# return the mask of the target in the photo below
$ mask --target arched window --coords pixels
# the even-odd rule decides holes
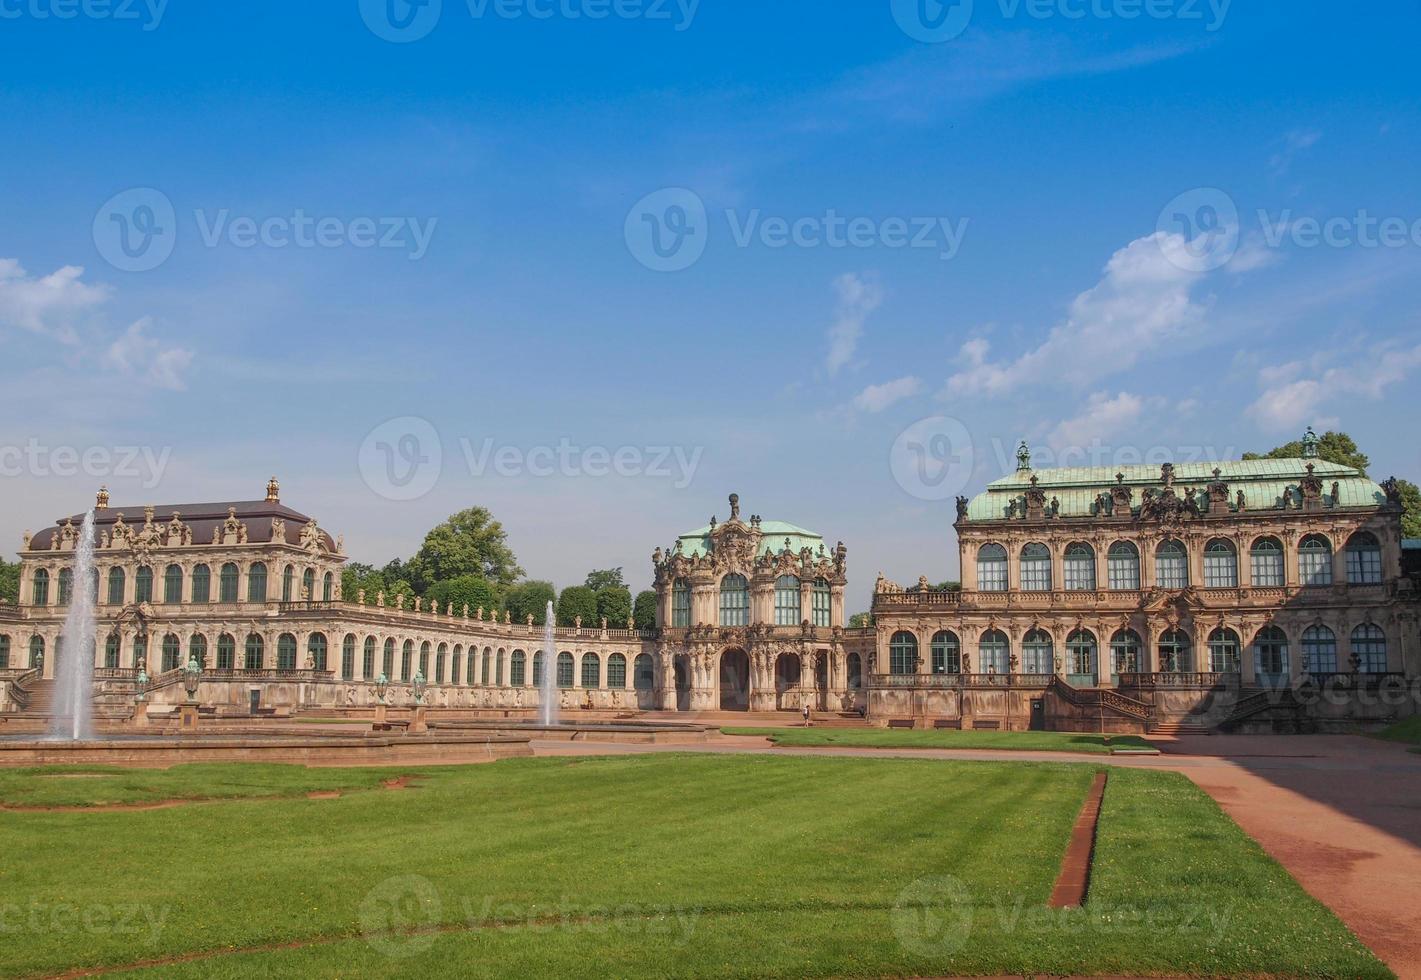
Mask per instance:
[[[254,603],[265,603],[267,599],[267,566],[261,562],[256,562],[250,566],[248,574],[248,601]]]
[[[858,653],[849,653],[846,659],[848,690],[858,690],[862,688],[862,660]]]
[[[495,677],[495,685],[500,687],[504,686],[505,669],[506,661],[506,654],[503,649],[499,649],[497,655]]]
[[[383,647],[381,673],[386,677],[387,681],[395,679],[395,661],[396,641],[392,638],[388,638],[385,642]]]
[[[291,602],[294,598],[293,594],[294,586],[294,567],[288,564],[283,570],[282,579],[282,602]]]
[[[1090,631],[1082,628],[1073,631],[1066,640],[1067,672],[1072,682],[1078,685],[1092,685],[1096,682],[1097,668],[1097,645],[1096,636]]]
[[[238,599],[239,570],[237,564],[229,562],[223,565],[220,571],[219,582],[219,603],[236,603]]]
[[[302,590],[301,601],[310,601],[316,599],[315,584],[315,570],[312,568],[308,568],[303,572],[302,583]]]
[[[264,665],[264,640],[259,634],[253,633],[246,638],[244,652],[244,670],[261,670]]]
[[[931,669],[933,674],[961,674],[961,655],[960,642],[956,634],[950,631],[942,630],[934,634],[931,641]]]
[[[150,566],[142,565],[137,568],[135,579],[135,603],[151,603],[153,599],[153,572]]]
[[[812,626],[827,628],[832,624],[832,591],[829,582],[821,577],[813,582],[812,597]]]
[[[1348,542],[1346,550],[1348,584],[1380,584],[1382,580],[1382,562],[1380,546],[1376,537],[1370,533],[1365,531],[1354,534]]]
[[[649,691],[654,689],[654,671],[652,658],[646,654],[640,654],[634,660],[634,686],[637,691]]]
[[[62,568],[58,574],[58,590],[57,601],[60,606],[67,606],[72,602],[73,582],[73,570],[69,568]]]
[[[738,574],[728,574],[721,580],[719,600],[720,610],[720,626],[744,626],[749,624],[749,590],[746,578]]]
[[[1236,552],[1233,543],[1225,539],[1217,538],[1208,542],[1204,554],[1204,585],[1208,588],[1235,588],[1238,584],[1238,572]],[[1173,588],[1181,588],[1187,585],[1187,577],[1181,584],[1165,586],[1161,580],[1162,587]]]
[[[120,668],[121,660],[121,640],[117,633],[110,633],[105,642],[105,667],[111,669]]]
[[[1313,534],[1304,538],[1299,544],[1299,573],[1301,584],[1305,586],[1324,586],[1331,585],[1333,581],[1332,552],[1329,540],[1321,535]]]
[[[189,659],[195,660],[205,671],[208,667],[208,646],[206,638],[201,634],[194,634],[189,640]]]
[[[778,626],[798,626],[801,621],[801,604],[800,581],[796,576],[784,575],[776,579],[774,591],[774,623]]]
[[[979,641],[978,668],[979,672],[987,674],[1008,674],[1010,670],[1010,645],[1007,636],[999,630],[988,630],[983,633]]]
[[[429,641],[425,641],[421,644],[418,665],[418,673],[422,674],[427,681],[430,677],[430,663],[431,645]]]
[[[45,643],[44,638],[38,635],[34,635],[31,639],[30,644],[30,651],[29,668],[34,669],[40,667],[43,661],[45,650]]]
[[[1385,633],[1375,624],[1364,624],[1354,629],[1351,635],[1352,656],[1358,660],[1357,668],[1360,673],[1373,674],[1386,673],[1388,668]]]
[[[1192,661],[1189,637],[1183,630],[1168,630],[1161,635],[1158,647],[1160,671],[1164,673],[1187,673],[1192,671]]]
[[[483,651],[481,665],[480,684],[485,687],[489,687],[491,682],[492,660],[492,649],[487,647]]]
[[[558,688],[572,688],[574,684],[574,656],[569,652],[560,652],[557,658],[556,665],[556,680]]]
[[[323,580],[322,597],[324,601],[328,602],[333,600],[334,584],[333,572],[327,571],[324,575]]]
[[[139,634],[134,637],[132,645],[132,662],[136,667],[140,665],[146,667],[148,663],[148,650],[146,634]]]
[[[977,561],[978,589],[985,592],[1005,592],[1008,587],[1007,556],[1006,549],[997,543],[982,545],[978,550]]]
[[[1138,634],[1128,628],[1116,631],[1111,640],[1111,651],[1114,674],[1141,673],[1141,651],[1143,644]]]
[[[444,681],[447,659],[447,645],[442,643],[436,648],[435,662],[434,683],[442,685]]]
[[[1067,546],[1064,557],[1064,588],[1069,591],[1093,591],[1096,587],[1095,553],[1092,546],[1079,542]]]
[[[400,680],[407,681],[412,679],[414,672],[414,644],[412,640],[406,640],[401,648]],[[484,682],[487,683],[487,677]]]
[[[173,634],[168,634],[163,637],[161,648],[161,671],[166,672],[178,669],[182,665],[180,661],[181,649],[179,638]]]
[[[108,581],[108,604],[113,605],[121,605],[125,604],[126,578],[124,569],[120,567],[114,567],[109,570]]]
[[[1281,629],[1275,626],[1266,626],[1258,632],[1253,642],[1256,678],[1259,684],[1276,685],[1287,682],[1289,676],[1288,645],[1286,636]]]
[[[1276,538],[1264,537],[1254,541],[1251,550],[1251,584],[1256,587],[1281,587],[1285,585],[1284,557],[1282,544]]]
[[[211,575],[209,567],[205,564],[200,564],[194,567],[192,575],[192,591],[191,602],[196,603],[206,603],[210,601],[210,583]]]
[[[465,670],[466,682],[467,686],[474,686],[476,682],[477,647],[471,645],[468,649],[467,653]]]
[[[581,686],[585,688],[596,689],[600,687],[601,681],[600,673],[601,669],[600,659],[596,653],[587,653],[582,656],[581,667]]]
[[[691,593],[689,583],[684,579],[676,579],[673,584],[672,595],[672,618],[671,627],[676,628],[688,628],[691,624]]]
[[[279,636],[277,649],[276,670],[295,670],[297,665],[297,641],[293,634],[285,633]]]
[[[46,606],[49,602],[49,596],[50,576],[48,571],[42,568],[35,571],[32,582],[31,603],[35,606]]]
[[[1051,554],[1046,545],[1033,542],[1026,545],[1022,550],[1020,558],[1021,585],[1022,591],[1045,592],[1051,590]]]
[[[368,636],[364,642],[362,652],[362,663],[361,678],[368,680],[374,679],[376,675],[375,664],[377,645],[376,637]]]
[[[236,647],[235,638],[229,634],[223,633],[218,637],[217,646],[216,667],[220,670],[235,670],[235,655]]]
[[[1138,548],[1131,542],[1121,541],[1113,543],[1107,553],[1108,586],[1112,590],[1135,591],[1140,590],[1140,558]]]
[[[1040,629],[1034,629],[1027,633],[1023,642],[1023,671],[1027,674],[1047,675],[1054,673],[1053,643],[1049,633]]]
[[[626,657],[619,653],[614,653],[609,656],[607,666],[607,688],[612,689],[624,689],[626,685]]]
[[[183,573],[181,566],[175,564],[171,564],[165,568],[164,579],[164,604],[177,604],[182,603]]]
[[[10,662],[11,640],[9,635],[0,634],[0,669],[10,669]]]
[[[1220,627],[1211,631],[1207,642],[1209,654],[1209,671],[1215,673],[1236,673],[1240,671],[1240,639],[1232,629]]]
[[[1305,674],[1332,674],[1337,672],[1337,646],[1335,634],[1327,626],[1311,626],[1302,633],[1302,669]]]
[[[510,668],[510,685],[514,687],[521,687],[526,685],[526,652],[521,649],[516,649],[511,653]]]
[[[533,686],[540,689],[543,683],[544,671],[544,661],[545,659],[543,651],[535,651],[533,658]]]
[[[891,636],[889,651],[890,673],[897,675],[915,674],[917,670],[918,644],[916,636],[912,633],[907,631],[898,631]]]
[[[1189,580],[1187,554],[1183,545],[1177,540],[1165,540],[1156,548],[1156,586],[1165,589],[1183,589],[1188,587]]]
[[[355,658],[357,639],[353,634],[348,634],[344,639],[342,645],[341,670],[341,678],[348,680],[353,679],[355,675]]]

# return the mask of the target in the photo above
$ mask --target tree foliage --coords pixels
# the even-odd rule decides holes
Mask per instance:
[[[1345,433],[1329,430],[1318,439],[1318,455],[1322,460],[1355,468],[1361,475],[1366,476],[1370,458],[1361,451],[1353,439]],[[1303,447],[1302,440],[1293,440],[1262,454],[1248,453],[1243,454],[1243,460],[1303,458]]]
[[[0,560],[0,603],[15,605],[18,601],[20,565]]]
[[[657,597],[655,591],[646,590],[637,594],[634,604],[634,617],[636,629],[649,630],[656,628]]]
[[[1398,479],[1398,483],[1403,507],[1402,524],[1403,536],[1409,538],[1421,538],[1421,488],[1409,481],[1402,479]]]
[[[597,590],[596,595],[597,615],[599,620],[605,618],[610,628],[625,628],[632,613],[632,597],[629,589],[623,585],[613,585]]]
[[[421,547],[408,564],[412,583],[422,591],[434,584],[465,576],[475,576],[503,586],[512,585],[523,573],[507,543],[505,530],[486,508],[475,506],[456,513],[428,533]]]
[[[522,623],[527,621],[527,617],[531,614],[536,625],[544,625],[547,602],[554,600],[556,595],[552,583],[544,580],[526,580],[509,587],[504,597],[504,607],[510,614],[514,622]]]
[[[468,575],[433,584],[428,589],[425,596],[445,609],[452,601],[455,615],[462,615],[465,605],[473,616],[480,607],[486,615],[497,612],[501,607],[499,591],[493,584],[478,576]]]
[[[848,624],[850,628],[868,628],[874,625],[872,614],[867,612],[862,612],[851,615]]]
[[[598,614],[597,593],[585,586],[570,586],[563,589],[557,603],[556,612],[558,625],[565,627],[574,627],[579,617],[583,626],[591,626],[596,623]]]
[[[596,592],[600,592],[604,589],[615,587],[626,589],[626,584],[623,577],[623,570],[620,566],[614,569],[600,570],[594,570],[588,573],[584,585]]]

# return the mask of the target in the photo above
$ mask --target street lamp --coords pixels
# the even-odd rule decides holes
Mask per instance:
[[[150,678],[143,666],[140,663],[139,672],[136,678],[136,701],[140,703],[146,701],[146,695],[150,682]]]
[[[195,701],[201,678],[202,668],[195,658],[190,658],[183,670],[183,686],[187,694],[190,703]]]
[[[427,682],[422,672],[417,670],[413,680],[413,691],[416,704],[423,704],[423,700],[427,685]]]
[[[388,690],[389,682],[388,676],[381,672],[378,676],[375,682],[375,689],[378,701],[383,705]]]

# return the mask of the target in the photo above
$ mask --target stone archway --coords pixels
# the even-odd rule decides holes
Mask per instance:
[[[676,711],[689,711],[691,707],[691,690],[692,686],[691,667],[688,655],[677,655],[673,663]]]
[[[798,699],[790,692],[797,692],[800,684],[801,666],[799,656],[789,653],[783,653],[776,658],[774,671],[776,699],[776,707],[781,710],[793,710],[799,708]]]
[[[719,710],[730,711],[748,711],[750,703],[750,665],[749,658],[745,651],[738,648],[724,650],[720,658],[719,673]]]

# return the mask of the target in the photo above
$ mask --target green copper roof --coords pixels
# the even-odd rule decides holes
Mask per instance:
[[[1334,481],[1338,486],[1338,507],[1376,507],[1385,503],[1385,494],[1375,482],[1359,475],[1355,469],[1321,460],[1291,459],[1268,459],[1264,460],[1182,463],[1174,465],[1174,487],[1181,498],[1191,486],[1203,500],[1207,484],[1215,480],[1214,469],[1220,470],[1217,479],[1228,484],[1231,503],[1240,489],[1244,492],[1246,510],[1271,510],[1283,508],[1285,497],[1296,499],[1298,483],[1307,475],[1307,465],[1312,462],[1315,476],[1323,482],[1323,496],[1330,498]],[[1123,475],[1122,485],[1132,487],[1134,507],[1139,508],[1145,488],[1157,488],[1163,484],[1160,465],[1136,465],[1119,467],[1091,467],[1017,471],[989,484],[987,491],[974,497],[968,506],[968,521],[1007,520],[1011,501],[1022,496],[1034,476],[1049,500],[1059,499],[1061,517],[1091,517],[1097,496],[1117,484],[1117,474]]]
[[[762,534],[761,553],[778,553],[786,547],[785,540],[789,538],[789,548],[796,553],[806,546],[816,553],[824,542],[821,535],[786,522],[766,520],[759,525]],[[704,555],[709,552],[709,535],[712,527],[708,526],[678,536],[683,553],[688,557],[696,552]]]

